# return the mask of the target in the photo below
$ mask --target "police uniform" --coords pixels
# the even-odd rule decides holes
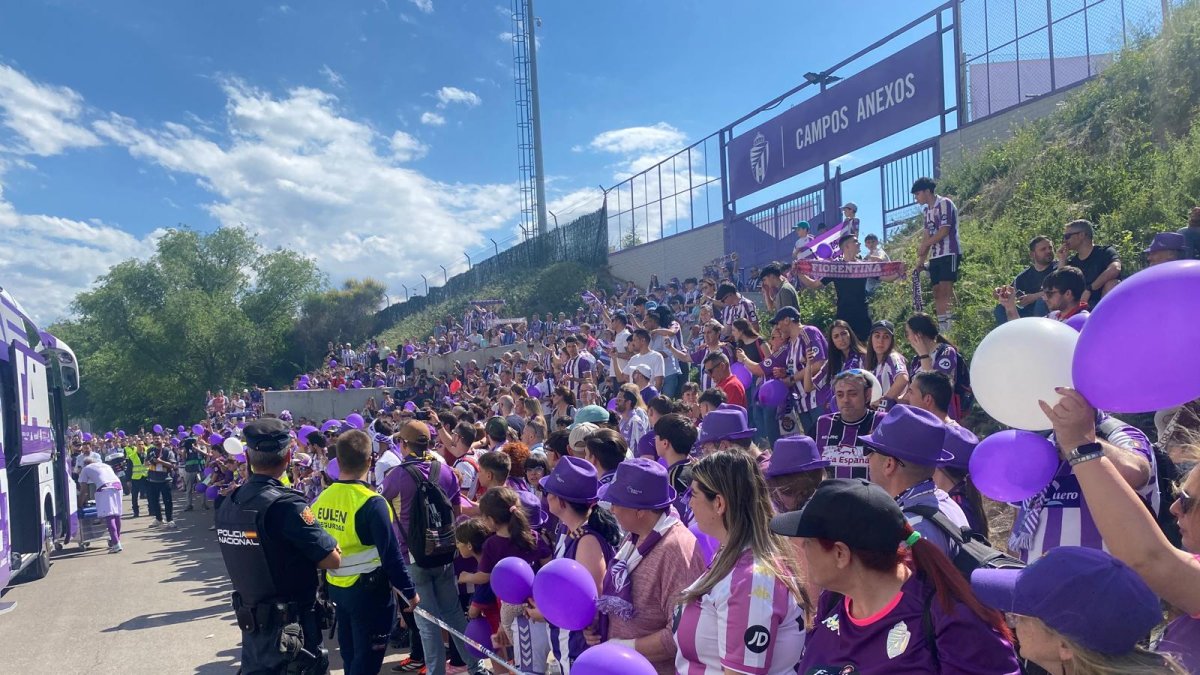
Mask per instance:
[[[146,496],[148,506],[149,502],[145,480],[148,470],[141,456],[133,446],[127,446],[123,450],[128,461],[130,473],[130,489],[133,517],[140,517],[140,511],[138,501],[139,495]]]
[[[327,487],[312,505],[318,523],[337,541],[342,557],[340,567],[326,571],[327,589],[336,606],[338,638],[341,656],[347,675],[379,673],[395,620],[396,608],[391,586],[395,587],[408,599],[414,598],[413,585],[403,561],[392,523],[394,516],[391,505],[364,482],[355,480],[340,480]]]
[[[233,605],[242,634],[242,674],[287,673],[326,673],[328,662],[321,649],[320,623],[316,607],[318,584],[317,564],[337,548],[336,542],[318,525],[302,494],[284,487],[278,480],[256,473],[224,500],[215,515],[218,540],[234,590]],[[286,424],[276,419],[268,418],[248,423],[244,432],[251,450],[286,452],[289,444]]]

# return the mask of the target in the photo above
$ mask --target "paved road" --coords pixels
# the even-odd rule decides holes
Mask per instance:
[[[105,541],[97,541],[85,552],[72,545],[56,555],[47,578],[10,587],[1,599],[18,602],[14,610],[0,616],[0,643],[6,645],[0,670],[7,673],[106,674],[141,675],[234,673],[238,665],[240,635],[229,607],[230,586],[210,527],[212,511],[182,512],[182,504],[176,504],[178,530],[149,529],[150,517],[123,520],[123,553],[107,555]],[[341,672],[335,642],[328,643],[335,672]],[[392,652],[385,661],[384,671],[402,655]],[[131,513],[127,497],[125,514]]]

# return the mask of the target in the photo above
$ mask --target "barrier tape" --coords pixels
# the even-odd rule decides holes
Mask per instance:
[[[488,657],[514,675],[529,675],[517,669],[507,662],[505,658],[498,655],[478,642],[453,628],[440,619],[434,616],[419,606],[414,607],[410,604],[413,613],[422,617],[450,633],[450,634],[459,638],[466,644]]]

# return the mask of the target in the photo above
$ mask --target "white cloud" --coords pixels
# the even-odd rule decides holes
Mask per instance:
[[[13,133],[15,142],[7,145],[10,152],[46,156],[56,155],[70,148],[100,146],[101,140],[78,121],[84,112],[83,97],[68,87],[48,85],[35,82],[9,66],[0,64],[0,122]]]
[[[428,150],[416,139],[403,131],[384,138],[367,123],[347,117],[339,108],[337,97],[318,90],[298,87],[278,97],[236,81],[225,83],[227,143],[199,136],[183,125],[167,124],[157,129],[143,129],[133,120],[114,114],[94,125],[103,137],[127,148],[133,156],[157,164],[170,171],[191,176],[215,198],[205,208],[222,224],[245,223],[268,246],[284,246],[313,257],[335,282],[348,277],[374,276],[394,286],[462,258],[461,251],[486,241],[486,234],[510,222],[519,213],[519,192],[516,184],[465,184],[437,182],[401,164]]]
[[[431,126],[443,126],[446,122],[445,118],[439,114],[431,111],[427,111],[422,113],[419,121],[423,124]]]
[[[398,162],[404,162],[422,158],[428,153],[429,147],[422,143],[415,137],[403,131],[398,130],[392,136],[390,140],[390,145],[393,156]]]
[[[481,100],[479,96],[473,92],[466,90],[451,86],[444,86],[435,93],[438,100],[440,109],[452,104],[462,104],[468,107],[475,107],[481,104]]]
[[[592,149],[604,152],[626,154],[638,152],[667,152],[681,149],[686,143],[686,135],[668,123],[660,122],[651,126],[638,126],[606,131],[595,136],[589,144]]]
[[[345,82],[343,77],[326,64],[323,64],[319,72],[332,87],[340,89],[345,87]]]
[[[422,12],[427,14],[432,13],[434,9],[432,0],[410,0],[410,2]]]

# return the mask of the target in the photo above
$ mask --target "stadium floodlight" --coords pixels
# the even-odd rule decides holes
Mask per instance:
[[[811,84],[829,84],[843,79],[840,77],[826,72],[816,73],[809,71],[802,76]]]

